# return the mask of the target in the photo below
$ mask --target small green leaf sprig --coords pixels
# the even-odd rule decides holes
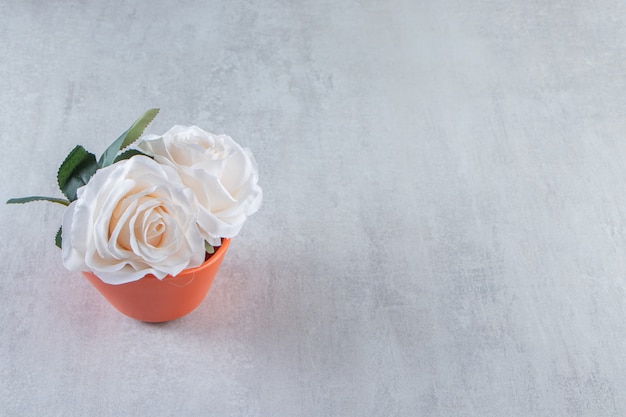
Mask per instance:
[[[155,108],[147,111],[128,129],[110,145],[97,160],[95,155],[87,151],[83,146],[79,145],[72,149],[58,169],[57,178],[58,185],[65,198],[60,198],[41,196],[34,196],[8,199],[7,204],[21,204],[36,201],[47,201],[67,206],[77,199],[77,190],[88,183],[97,170],[136,155],[146,155],[135,149],[124,150],[137,140],[159,112],[159,109]],[[61,249],[61,228],[58,229],[55,239],[55,244]]]

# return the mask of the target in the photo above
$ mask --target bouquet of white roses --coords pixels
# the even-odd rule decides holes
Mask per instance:
[[[42,197],[38,196],[12,199],[6,203],[21,203],[44,200],[67,205],[56,240],[57,246],[61,247],[64,266],[72,271],[90,271],[107,284],[122,284],[138,280],[149,274],[161,279],[201,265],[223,238],[231,238],[238,234],[248,216],[259,210],[262,199],[262,191],[258,184],[258,172],[256,162],[249,149],[243,148],[229,136],[211,134],[195,126],[175,126],[163,135],[141,135],[160,110],[151,108],[97,158],[80,145],[75,147],[60,166],[57,177],[59,187],[65,198]]]

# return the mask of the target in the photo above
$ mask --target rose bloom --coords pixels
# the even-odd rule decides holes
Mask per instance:
[[[214,135],[194,126],[189,127],[177,125],[161,136],[153,135],[144,136],[138,145],[141,150],[150,155],[158,162],[176,169],[185,185],[192,189],[197,198],[199,206],[198,225],[205,240],[215,246],[220,244],[220,237],[231,238],[238,234],[247,218],[259,209],[262,199],[262,191],[258,184],[258,171],[256,162],[249,148],[243,148],[228,135]]]
[[[135,156],[97,171],[87,184],[78,190],[78,198],[70,204],[64,215],[62,226],[62,246],[63,262],[66,268],[72,271],[91,271],[103,281],[110,284],[120,284],[137,280],[149,273],[162,280],[168,274],[173,276],[188,268],[199,266],[204,260],[205,253],[204,242],[196,224],[198,211],[196,199],[191,190],[184,186],[175,170],[160,164],[145,156]]]

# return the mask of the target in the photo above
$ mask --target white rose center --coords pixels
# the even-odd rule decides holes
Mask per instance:
[[[134,281],[150,273],[161,280],[168,275],[176,275],[186,268],[196,267],[204,261],[204,241],[196,225],[197,209],[197,198],[189,192],[174,169],[160,164],[144,156],[135,156],[99,170],[91,179],[87,185],[79,190],[79,198],[71,204],[64,216],[63,229],[63,248],[64,264],[71,270],[91,270],[105,282],[117,284]]]
[[[258,184],[258,172],[256,163],[249,149],[243,148],[227,135],[214,135],[195,126],[189,127],[176,125],[162,136],[148,135],[137,146],[149,155],[153,156],[155,161],[164,165],[173,167],[179,174],[182,181],[196,196],[199,210],[197,224],[202,236],[209,244],[218,245],[223,237],[231,238],[239,233],[247,217],[257,211],[262,201],[262,191]]]

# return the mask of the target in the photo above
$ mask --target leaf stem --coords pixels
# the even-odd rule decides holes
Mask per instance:
[[[69,206],[70,202],[69,200],[58,198],[49,197],[41,196],[30,196],[32,197],[13,198],[8,200],[5,204],[22,204],[34,201],[47,201],[60,204],[65,206]]]

